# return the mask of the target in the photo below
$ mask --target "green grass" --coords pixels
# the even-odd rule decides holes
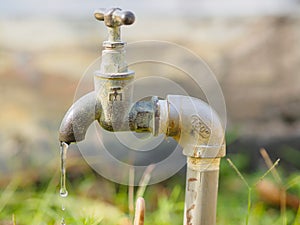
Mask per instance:
[[[60,224],[61,218],[65,218],[66,224],[80,225],[84,224],[95,225],[103,224],[108,225],[129,225],[133,216],[128,207],[128,187],[115,184],[97,176],[91,171],[85,172],[84,176],[68,182],[69,196],[63,200],[59,195],[59,177],[57,172],[53,171],[53,177],[26,185],[22,185],[26,177],[12,179],[9,184],[3,186],[0,190],[0,225],[9,224],[25,225],[30,224]],[[270,206],[260,200],[255,190],[255,185],[263,176],[276,182],[271,173],[266,174],[267,169],[258,173],[244,175],[243,168],[245,160],[240,156],[232,156],[231,160],[237,169],[233,169],[233,166],[224,159],[221,165],[217,220],[217,225],[271,225],[300,225],[300,213],[288,208],[284,211],[279,208]],[[174,177],[168,181],[161,184],[148,186],[144,194],[146,205],[146,215],[145,224],[174,225],[181,225],[183,219],[184,197],[184,185],[181,180]],[[297,173],[286,176],[279,166],[278,173],[287,189],[294,194],[300,196],[300,179]],[[135,193],[139,192],[138,188],[134,188]],[[61,209],[63,203],[65,211]]]
[[[256,186],[261,180],[266,179],[270,180],[276,184],[276,179],[272,176],[272,172],[275,172],[280,177],[282,186],[288,191],[299,197],[300,195],[300,178],[299,173],[291,174],[285,179],[281,178],[284,177],[276,168],[278,164],[279,160],[264,171],[258,173],[243,175],[230,159],[228,164],[224,159],[220,169],[224,171],[223,178],[221,172],[221,181],[219,195],[218,216],[218,220],[217,224],[246,224],[256,225],[260,224],[285,225],[289,224],[294,225],[300,225],[300,210],[296,211],[289,208],[283,210],[278,207],[273,207],[260,200],[256,191]],[[232,167],[235,172],[236,176],[232,174],[228,177],[229,171],[233,172]],[[235,161],[240,162],[239,157]]]

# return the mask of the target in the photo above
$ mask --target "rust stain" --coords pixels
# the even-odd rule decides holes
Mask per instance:
[[[189,160],[190,163],[194,165],[197,165],[201,162],[202,158],[192,157],[190,157]]]
[[[194,149],[193,156],[195,157],[199,157],[199,153],[198,153],[197,149]]]
[[[192,182],[197,181],[197,178],[190,178],[189,177],[188,182]]]
[[[193,204],[186,212],[186,219],[187,225],[192,225],[191,219],[192,221],[192,216],[191,211],[195,208],[195,204]]]
[[[191,181],[192,182],[196,182],[197,180],[197,178],[189,178],[188,181],[188,186],[187,190],[193,192],[195,192],[195,190],[191,189],[190,186]]]
[[[175,124],[174,120],[171,120],[169,125],[170,127],[170,129],[174,129],[175,128]]]
[[[194,200],[196,200],[197,196],[197,191],[193,189],[195,188],[191,185],[192,182],[196,182],[199,180],[196,178],[189,178],[187,184],[188,182],[187,187],[187,191],[189,191],[193,193],[192,195]]]
[[[140,215],[139,221],[139,225],[144,225],[144,213],[145,215],[144,211],[144,209]]]

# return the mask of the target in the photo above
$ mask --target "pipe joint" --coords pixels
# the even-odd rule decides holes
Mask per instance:
[[[133,105],[129,114],[129,123],[131,130],[139,133],[144,132],[149,132],[153,134],[154,136],[158,135],[158,121],[159,117],[158,102],[158,97],[154,96],[148,101],[139,101],[137,102]]]
[[[169,113],[160,113],[160,127],[159,129],[167,135],[172,137],[183,147],[183,154],[189,157],[202,158],[219,158],[225,156],[225,145],[224,130],[217,114],[207,103],[199,99],[187,96],[173,95],[169,95],[165,101],[159,101],[159,106]]]

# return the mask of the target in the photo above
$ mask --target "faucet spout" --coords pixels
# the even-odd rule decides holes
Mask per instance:
[[[78,142],[84,140],[86,132],[91,123],[96,120],[99,120],[101,114],[102,108],[100,103],[96,101],[96,96],[95,92],[90,92],[82,97],[73,104],[67,112],[64,117],[61,123],[59,130],[59,138],[60,142],[64,142],[68,144],[72,142]]]

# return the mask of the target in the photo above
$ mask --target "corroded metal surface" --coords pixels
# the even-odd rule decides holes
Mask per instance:
[[[184,225],[214,225],[216,222],[216,208],[217,202],[218,184],[219,166],[220,160],[219,158],[213,159],[205,159],[188,157],[187,168],[186,188],[186,192],[184,220]]]
[[[131,105],[132,93],[131,83],[133,79],[133,76],[128,77],[124,78],[114,78],[110,79],[104,78],[97,76],[96,75],[94,80],[95,84],[95,87],[97,95],[97,101],[100,102],[103,110],[102,111],[101,117],[99,121],[101,126],[105,129],[110,131],[114,131],[129,130],[128,123],[127,125],[128,118],[128,114],[130,110]]]
[[[129,124],[130,130],[137,132],[149,132],[155,135],[155,114],[157,110],[156,109],[156,99],[154,96],[151,100],[147,101],[139,101],[134,104],[131,109],[129,115]]]
[[[183,154],[190,157],[212,158],[225,156],[225,141],[224,130],[217,114],[205,101],[188,96],[171,95],[167,96],[168,108],[168,118],[160,118],[167,123],[163,125],[168,127],[166,135],[173,137],[183,148]]]
[[[225,155],[225,145],[224,130],[219,120],[218,116],[211,107],[201,100],[187,96],[177,96],[167,96],[167,100],[161,100],[161,109],[168,108],[168,113],[160,113],[160,130],[165,131],[168,136],[172,136],[183,148],[183,152],[187,157],[186,200],[185,198],[184,225],[215,225],[216,221],[216,210],[218,187],[218,182],[220,158]]]
[[[78,142],[84,140],[87,129],[94,120],[98,120],[100,117],[102,109],[101,110],[101,105],[96,102],[95,92],[91,92],[86,95],[82,97],[75,103],[72,106],[65,115],[61,123],[59,130],[59,138],[60,142],[70,143],[73,142]]]
[[[110,9],[97,9],[94,14],[97,20],[103,21],[108,28],[108,34],[109,32],[108,40],[103,43],[105,48],[102,52],[102,58],[100,70],[95,72],[94,80],[95,90],[97,94],[97,101],[101,103],[102,109],[101,117],[99,121],[101,126],[105,129],[111,131],[115,131],[130,130],[128,122],[128,116],[132,102],[132,88],[133,90],[132,82],[134,78],[134,72],[129,70],[125,58],[125,51],[124,47],[125,43],[121,40],[120,25],[129,25],[133,23],[135,19],[134,14],[128,11],[123,11],[118,8],[114,8]]]
[[[105,25],[109,27],[115,27],[123,25],[130,25],[134,23],[135,19],[135,17],[133,13],[129,11],[123,11],[119,8],[114,8],[108,9],[100,8],[94,11],[94,15],[97,20],[104,21]]]
[[[135,17],[133,13],[129,11],[122,11],[121,9],[117,8],[105,9],[102,8],[95,10],[94,15],[97,20],[104,21],[104,23],[108,28],[109,37],[108,35],[108,41],[104,42],[103,46],[107,48],[114,48],[120,46],[124,46],[124,43],[122,42],[121,41],[120,26],[125,25],[130,25],[134,23],[135,19]]]
[[[184,216],[184,225],[215,225],[216,219],[216,207],[220,158],[225,156],[225,145],[224,130],[217,114],[208,104],[201,100],[187,96],[169,95],[164,101],[155,96],[150,100],[143,100],[132,103],[132,82],[134,78],[134,73],[128,70],[124,50],[125,43],[121,41],[120,26],[134,23],[134,16],[131,12],[123,11],[117,8],[108,10],[100,9],[95,12],[96,19],[104,21],[109,31],[109,39],[102,44],[105,48],[102,53],[102,61],[100,70],[95,72],[95,91],[83,97],[74,103],[63,119],[60,129],[60,141],[68,143],[80,141],[84,139],[87,129],[94,120],[98,120],[99,124],[106,130],[115,132],[120,131],[150,132],[154,135],[163,134],[174,138],[183,148],[183,154],[187,156],[187,169],[186,196]],[[143,225],[144,219],[144,201],[139,199],[137,204],[135,225]]]

